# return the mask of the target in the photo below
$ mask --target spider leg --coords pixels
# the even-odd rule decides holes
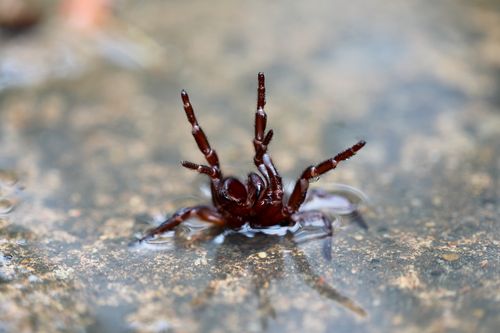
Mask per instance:
[[[207,138],[201,127],[200,127],[198,123],[188,95],[186,91],[182,89],[181,96],[184,105],[184,109],[189,122],[192,126],[192,134],[200,150],[203,154],[209,165],[214,169],[213,173],[217,173],[219,179],[221,177],[220,173],[220,169],[219,160],[216,151],[211,148]]]
[[[331,218],[327,215],[320,211],[312,210],[314,211],[309,211],[299,212],[292,215],[292,219],[296,222],[301,224],[304,229],[303,236],[302,236],[300,231],[295,234],[294,241],[297,244],[307,242],[318,239],[323,239],[322,250],[323,257],[330,262],[332,258],[331,254],[332,246],[333,226],[333,222]],[[307,230],[308,224],[312,221],[321,221],[323,224],[322,230],[315,231],[311,230]]]
[[[267,121],[267,116],[265,112],[264,107],[266,103],[265,92],[265,76],[261,71],[258,75],[257,105],[257,109],[255,115],[255,134],[253,142],[255,150],[254,162],[257,168],[261,170],[263,163],[263,156],[267,151],[267,146],[270,142],[272,138],[273,134],[273,130],[269,130],[266,135],[265,133]]]
[[[292,214],[298,211],[305,199],[309,185],[309,181],[331,170],[336,168],[339,162],[346,160],[355,155],[366,143],[363,139],[351,147],[338,154],[334,157],[324,161],[314,166],[311,166],[305,169],[301,176],[297,181],[288,201],[287,208],[288,213]]]
[[[219,179],[220,174],[216,168],[207,166],[205,165],[200,165],[192,162],[186,161],[182,161],[181,164],[184,167],[199,172],[199,173],[208,175],[211,179]]]
[[[145,236],[140,239],[140,242],[147,240],[158,234],[160,234],[171,230],[183,222],[193,217],[196,217],[204,221],[212,223],[222,228],[225,224],[225,221],[223,217],[215,208],[208,206],[195,206],[181,209],[174,213],[172,216],[155,228],[149,231]]]
[[[266,103],[266,99],[265,92],[266,92],[265,85],[265,78],[264,73],[260,72],[258,75],[258,79],[257,102],[257,110],[255,116],[255,141],[262,143],[264,137],[264,133],[266,128],[267,116],[264,110],[264,107]]]
[[[258,75],[257,105],[257,109],[255,115],[255,136],[253,142],[255,150],[254,161],[255,165],[264,177],[269,187],[272,199],[278,201],[282,199],[283,192],[282,187],[282,181],[280,176],[270,157],[267,153],[267,148],[273,136],[273,129],[269,130],[265,135],[267,120],[267,116],[264,109],[266,103],[265,92],[265,76],[261,71]]]
[[[282,179],[275,167],[269,155],[267,153],[263,155],[263,160],[269,179],[269,189],[271,193],[271,199],[277,201],[281,201],[283,196],[283,192]]]

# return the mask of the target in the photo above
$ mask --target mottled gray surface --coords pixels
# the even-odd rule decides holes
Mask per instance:
[[[65,21],[47,14],[38,30],[14,37],[0,36],[0,332],[366,332],[497,332],[500,325],[499,203],[500,137],[500,8],[496,1],[443,1],[436,4],[422,1],[354,1],[350,3],[326,1],[255,1],[249,2],[117,1],[114,16],[103,26],[84,31],[67,28]],[[201,123],[221,158],[224,170],[243,175],[251,168],[251,140],[257,71],[267,73],[269,125],[276,130],[270,153],[288,183],[307,165],[332,155],[363,137],[369,142],[360,154],[315,184],[318,188],[338,181],[361,189],[370,199],[359,211],[369,227],[366,231],[355,223],[347,223],[333,238],[332,261],[323,259],[321,240],[297,245],[282,237],[228,237],[223,244],[182,242],[168,248],[154,250],[130,248],[129,244],[150,226],[144,219],[204,200],[199,188],[206,180],[178,166],[179,159],[203,160],[191,137],[178,94],[182,87],[189,90]]]

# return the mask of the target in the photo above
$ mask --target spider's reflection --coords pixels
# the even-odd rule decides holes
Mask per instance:
[[[305,254],[299,246],[300,242],[290,233],[284,236],[257,233],[252,238],[240,233],[234,232],[224,235],[221,245],[217,247],[214,262],[211,268],[211,278],[204,290],[194,297],[192,304],[200,310],[210,303],[211,298],[231,280],[235,277],[250,276],[252,293],[258,301],[258,312],[262,327],[267,327],[268,320],[276,317],[276,312],[273,307],[269,291],[271,283],[275,281],[284,280],[291,270],[286,264],[286,258],[290,258],[292,263],[292,271],[299,274],[304,282],[323,297],[334,301],[357,315],[363,317],[367,314],[360,306],[327,283],[321,275],[315,273]],[[194,233],[187,228],[179,230],[175,238],[177,246],[191,246],[195,243],[221,238],[223,231],[212,228],[198,230]],[[314,238],[323,238],[323,255],[326,247],[331,245],[331,236],[318,234]],[[306,241],[312,241],[309,237]]]

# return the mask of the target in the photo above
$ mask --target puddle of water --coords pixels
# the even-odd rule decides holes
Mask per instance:
[[[359,207],[363,203],[368,201],[367,196],[361,191],[351,186],[342,184],[330,183],[332,184],[323,184],[320,188],[311,190],[305,202],[299,211],[320,210],[325,210],[337,215],[346,215],[354,213]]]
[[[22,188],[18,183],[19,179],[15,172],[7,170],[0,169],[0,215],[10,214],[15,207],[17,203],[18,199],[18,194],[21,192]]]
[[[3,254],[5,253],[0,252],[0,283],[4,282],[8,282],[14,279],[15,275],[15,273],[14,268],[10,265],[11,259],[12,261],[12,256],[8,255]]]
[[[10,255],[4,255],[1,251],[0,253],[0,266],[3,266],[7,264],[12,258]]]
[[[366,316],[366,312],[354,301],[345,296],[326,281],[325,277],[315,272],[315,267],[311,265],[307,256],[292,237],[284,237],[274,234],[265,234],[259,231],[255,232],[251,238],[239,231],[229,231],[225,236],[224,245],[216,248],[215,255],[207,287],[192,300],[191,304],[200,310],[207,307],[213,301],[213,297],[221,292],[228,276],[240,276],[241,272],[245,270],[245,276],[250,279],[250,291],[257,300],[259,305],[256,318],[262,321],[262,328],[266,327],[266,321],[276,318],[272,309],[272,297],[265,285],[269,285],[275,282],[282,284],[287,277],[286,272],[294,272],[305,284],[325,298],[335,302],[361,317]],[[287,260],[292,266],[286,265]]]
[[[342,215],[354,214],[360,205],[367,200],[366,195],[359,190],[347,185],[339,184],[328,184],[324,188],[312,190],[297,216],[297,222],[291,226],[272,226],[265,228],[253,228],[247,223],[237,230],[214,228],[212,224],[195,219],[191,219],[181,224],[174,230],[167,232],[145,241],[132,244],[133,249],[172,250],[177,244],[185,242],[191,243],[195,242],[210,241],[216,244],[222,244],[228,235],[239,234],[251,239],[260,234],[283,237],[289,235],[294,242],[298,244],[331,236],[342,227]],[[164,216],[156,216],[149,219],[149,223],[154,226],[161,224],[167,218]]]
[[[0,214],[7,214],[11,212],[15,206],[14,203],[7,199],[0,199]]]
[[[18,182],[18,178],[16,174],[12,171],[6,170],[1,170],[0,168],[0,187],[3,186],[13,186]]]

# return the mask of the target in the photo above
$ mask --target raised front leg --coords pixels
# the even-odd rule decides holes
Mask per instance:
[[[189,122],[192,126],[192,134],[201,152],[202,152],[210,166],[210,167],[201,166],[201,167],[214,169],[211,173],[215,174],[217,178],[221,178],[220,168],[219,161],[216,151],[212,149],[205,134],[201,128],[198,123],[188,95],[186,91],[182,89],[181,95],[185,112]],[[201,172],[207,174],[207,172]],[[189,167],[183,164],[184,166]]]
[[[305,169],[301,176],[297,181],[293,191],[288,202],[287,209],[290,214],[296,213],[304,201],[308,190],[310,180],[316,178],[325,173],[336,168],[340,162],[348,159],[356,154],[366,143],[366,142],[362,140],[334,157],[324,161],[314,166],[311,166]]]
[[[265,78],[263,73],[259,73],[258,76],[257,104],[257,109],[255,115],[255,134],[253,142],[255,150],[254,161],[257,168],[262,172],[262,168],[264,168],[263,156],[267,151],[267,146],[270,142],[272,138],[273,134],[273,130],[269,130],[265,135],[267,120],[267,116],[264,107],[266,103],[265,94]],[[263,171],[263,175],[266,176],[264,173]]]
[[[213,207],[207,206],[195,206],[193,207],[183,208],[175,213],[169,218],[157,227],[149,231],[145,236],[140,239],[141,242],[145,240],[149,239],[156,235],[172,230],[177,226],[183,222],[191,218],[196,217],[202,220],[216,225],[222,228],[225,224],[225,221],[221,214]]]
[[[265,135],[267,120],[267,116],[264,109],[266,103],[265,94],[265,77],[263,73],[258,73],[258,80],[257,103],[257,109],[255,115],[255,136],[253,142],[255,150],[254,161],[255,165],[264,177],[268,185],[272,199],[276,201],[281,201],[283,193],[282,186],[282,180],[267,151],[267,148],[273,136],[273,131],[269,130]]]
[[[197,171],[199,173],[208,175],[211,179],[215,181],[220,179],[220,173],[218,169],[214,167],[210,167],[205,165],[202,165],[187,161],[183,161],[182,160],[181,165],[186,168]]]

